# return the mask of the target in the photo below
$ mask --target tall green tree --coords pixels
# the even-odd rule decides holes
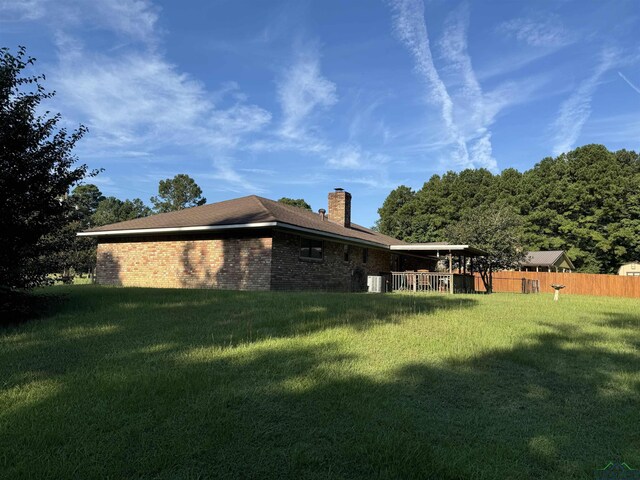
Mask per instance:
[[[384,234],[396,237],[406,237],[411,230],[411,225],[413,217],[413,213],[408,207],[415,198],[415,194],[411,188],[401,185],[392,191],[385,200],[381,208],[378,209],[379,219],[376,223],[376,229],[380,232]]]
[[[624,151],[611,152],[601,145],[587,145],[553,158],[546,158],[523,175],[523,195],[528,201],[528,207],[522,211],[527,219],[527,242],[538,249],[566,249],[579,271],[598,273],[614,273],[620,264],[637,259],[640,252],[638,241],[640,234],[639,198],[640,182],[640,161],[637,153]]]
[[[494,202],[498,196],[495,186],[495,177],[486,169],[467,169],[458,173],[450,171],[441,176],[434,175],[415,193],[407,187],[402,186],[391,192],[379,212],[380,218],[377,225],[380,232],[413,242],[445,241],[445,233],[447,226],[457,221],[468,212],[481,205]]]
[[[485,207],[497,208],[508,207],[523,217],[524,239],[528,250],[565,250],[579,271],[586,272],[615,273],[619,265],[640,258],[640,157],[638,153],[625,150],[611,152],[601,145],[586,145],[554,158],[544,158],[532,168],[522,173],[510,168],[497,175],[482,169],[448,173],[433,176],[414,195],[401,197],[402,205],[397,207],[399,192],[408,187],[402,187],[391,192],[380,210],[379,231],[409,241],[448,241],[447,227]]]
[[[487,292],[491,294],[492,276],[492,271],[515,268],[526,257],[526,249],[524,248],[523,221],[521,217],[508,207],[481,207],[474,212],[469,212],[457,222],[449,226],[446,231],[447,236],[452,243],[459,244],[468,244],[486,251],[489,255],[475,258],[474,265],[481,277]]]
[[[75,187],[72,191],[70,198],[72,204],[78,213],[80,218],[86,224],[82,226],[88,226],[88,223],[98,207],[99,203],[105,199],[102,193],[96,185],[92,184],[83,184]]]
[[[141,199],[137,198],[131,200],[127,199],[123,201],[115,197],[111,196],[101,201],[92,217],[92,222],[94,226],[100,226],[125,221],[148,216],[152,214],[151,209],[144,204]]]
[[[310,205],[303,199],[294,199],[286,197],[283,197],[278,200],[279,204],[280,203],[304,209],[311,211],[312,209]]]
[[[82,126],[70,133],[59,127],[60,115],[41,114],[41,102],[54,96],[52,92],[47,92],[42,83],[44,76],[25,76],[24,71],[35,64],[35,59],[27,56],[25,48],[20,47],[16,55],[6,48],[0,49],[0,229],[0,287],[6,291],[33,287],[46,283],[50,267],[44,259],[58,250],[54,240],[57,231],[66,227],[72,206],[66,197],[70,187],[88,175],[86,165],[75,166],[77,159],[72,153],[72,149],[87,130]]]
[[[150,199],[157,213],[162,213],[179,210],[202,205],[206,203],[206,198],[202,197],[202,190],[191,177],[185,174],[179,174],[171,179],[167,179],[159,181],[158,196],[154,196]]]

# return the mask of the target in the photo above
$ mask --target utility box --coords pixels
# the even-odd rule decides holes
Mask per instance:
[[[367,285],[368,289],[367,289],[369,293],[384,293],[384,284],[382,276],[367,276]]]

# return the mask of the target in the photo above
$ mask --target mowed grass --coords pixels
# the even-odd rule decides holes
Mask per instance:
[[[201,290],[126,289],[76,286],[46,289],[66,297],[47,318],[0,330],[0,478],[162,478],[289,478],[586,479],[612,459],[640,467],[640,302],[636,300],[562,295],[559,303],[547,295],[454,296],[220,292]]]

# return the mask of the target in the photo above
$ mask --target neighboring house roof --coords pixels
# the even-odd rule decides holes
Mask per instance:
[[[318,214],[301,208],[287,205],[262,197],[252,195],[239,198],[146,217],[93,228],[79,234],[85,236],[139,235],[165,233],[184,233],[245,228],[277,228],[293,230],[367,244],[385,246],[406,244],[405,242],[352,223],[350,229],[323,218]]]
[[[567,263],[569,269],[573,269],[575,268],[571,261],[564,251],[560,250],[561,251],[534,251],[528,252],[524,260],[521,264],[522,266],[531,267],[551,267],[560,266],[563,260]]]

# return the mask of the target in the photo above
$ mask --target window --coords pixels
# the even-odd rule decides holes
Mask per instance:
[[[307,238],[301,237],[300,248],[300,258],[312,259],[321,260],[323,257],[323,244],[322,240],[318,240]]]
[[[350,255],[350,246],[348,245],[344,245],[343,248],[343,257],[344,261],[349,261]]]
[[[365,264],[367,263],[368,259],[368,248],[363,248],[362,263]]]

